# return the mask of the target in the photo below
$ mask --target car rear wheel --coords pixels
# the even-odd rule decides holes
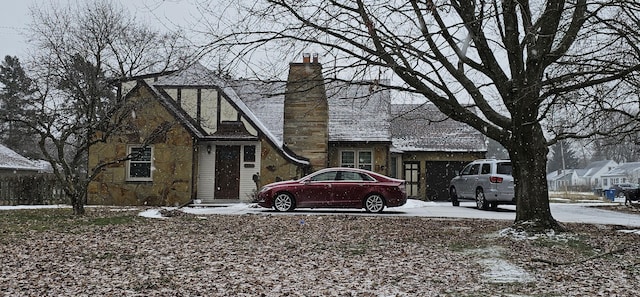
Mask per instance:
[[[478,209],[483,210],[487,210],[489,206],[483,191],[480,187],[479,189],[476,190],[476,205]]]
[[[383,197],[381,195],[375,194],[371,194],[373,195],[370,195],[366,198],[364,203],[364,207],[367,212],[378,213],[382,212],[385,206]]]
[[[293,198],[290,194],[286,193],[279,193],[275,196],[274,201],[274,209],[278,211],[283,212],[292,211],[295,207]]]
[[[450,190],[450,198],[453,206],[459,206],[460,204],[459,200],[458,199],[457,192],[455,188],[456,187],[451,187]]]

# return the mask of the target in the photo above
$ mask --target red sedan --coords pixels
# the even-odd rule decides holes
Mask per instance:
[[[258,205],[267,208],[273,208],[278,211],[291,211],[296,208],[363,208],[368,212],[380,213],[385,207],[395,207],[405,205],[407,198],[404,180],[394,179],[371,171],[349,168],[328,168],[313,173],[298,180],[278,182],[264,186],[258,194]]]

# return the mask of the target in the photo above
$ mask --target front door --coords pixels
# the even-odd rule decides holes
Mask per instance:
[[[240,181],[240,146],[216,146],[216,153],[215,176],[215,199],[239,199]]]

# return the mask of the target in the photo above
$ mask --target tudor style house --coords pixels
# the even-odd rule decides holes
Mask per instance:
[[[121,82],[118,93],[135,107],[127,118],[126,130],[102,143],[92,146],[89,151],[89,168],[119,159],[125,160],[108,166],[89,184],[88,204],[143,205],[176,205],[196,201],[204,204],[234,201],[251,201],[261,185],[276,181],[296,178],[325,167],[357,167],[412,180],[412,196],[426,198],[429,186],[444,183],[432,166],[446,167],[446,162],[468,162],[487,151],[480,133],[464,132],[464,138],[473,133],[475,141],[446,154],[447,146],[436,145],[440,150],[402,144],[395,146],[394,141],[407,141],[413,138],[423,139],[422,144],[428,143],[431,136],[421,136],[431,128],[417,121],[404,124],[420,126],[414,130],[417,134],[406,133],[398,137],[393,136],[392,104],[390,91],[379,87],[376,82],[345,83],[328,81],[322,77],[322,67],[316,56],[304,55],[302,63],[291,63],[286,83],[249,80],[224,80],[202,65],[196,64],[182,71],[145,76]],[[462,134],[446,134],[437,141],[455,146]],[[417,152],[426,148],[428,152]]]

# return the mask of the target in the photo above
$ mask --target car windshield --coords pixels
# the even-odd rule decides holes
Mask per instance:
[[[511,175],[512,173],[512,167],[511,163],[497,163],[497,174]]]

